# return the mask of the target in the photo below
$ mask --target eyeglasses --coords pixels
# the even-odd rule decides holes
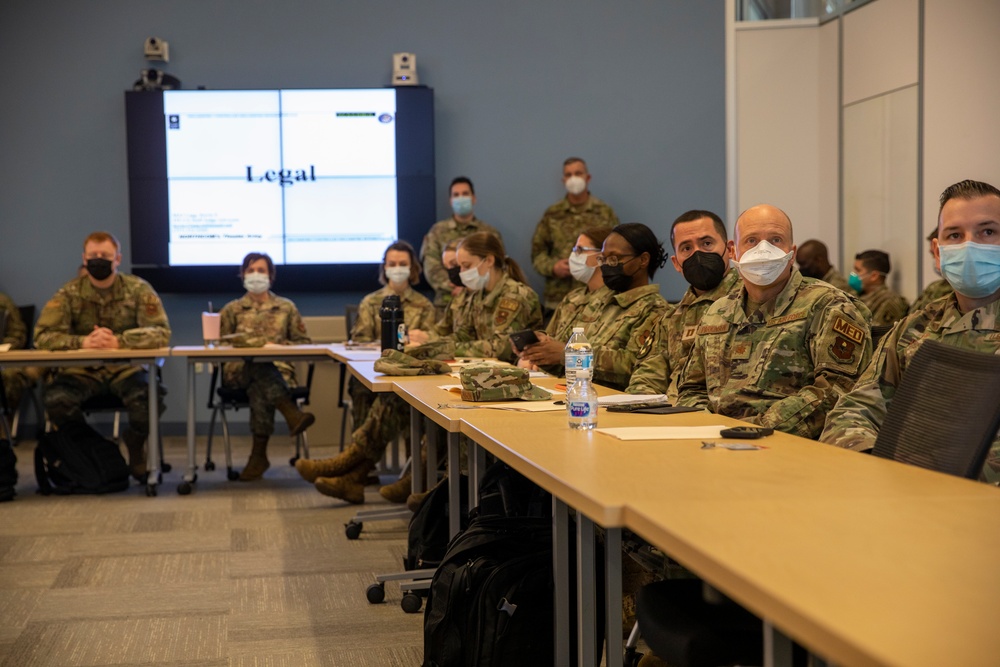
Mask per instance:
[[[599,266],[604,266],[615,267],[624,262],[630,261],[630,259],[624,260],[625,257],[632,258],[636,258],[635,254],[627,255],[622,256],[612,255],[608,256],[602,255],[596,255],[596,261]]]
[[[577,254],[588,252],[600,252],[601,248],[586,246],[578,246],[580,245],[572,247],[572,253]]]

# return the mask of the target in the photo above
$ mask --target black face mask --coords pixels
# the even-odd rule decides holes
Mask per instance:
[[[682,263],[682,272],[686,281],[697,290],[706,291],[712,290],[720,284],[726,272],[726,264],[723,258],[717,253],[700,251],[696,251]]]
[[[459,287],[465,287],[460,279],[461,267],[457,265],[446,269],[448,274],[449,279],[454,286]]]
[[[111,260],[100,258],[87,259],[86,268],[89,274],[95,279],[99,281],[105,280],[113,274],[113,264]]]
[[[625,274],[623,264],[613,267],[606,265],[600,267],[604,283],[608,288],[617,293],[622,293],[630,289],[632,282],[632,276]]]

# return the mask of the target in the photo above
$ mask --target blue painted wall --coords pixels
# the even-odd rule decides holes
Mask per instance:
[[[684,209],[705,208],[725,212],[724,59],[724,3],[693,0],[551,0],[547,2],[335,0],[3,0],[0,4],[0,62],[4,63],[0,103],[0,287],[18,302],[43,304],[76,271],[84,235],[96,229],[110,230],[125,243],[125,271],[130,266],[123,94],[147,65],[141,48],[147,36],[168,40],[171,60],[163,69],[181,79],[185,88],[376,87],[389,83],[393,52],[415,52],[420,82],[435,89],[439,218],[448,216],[447,184],[454,175],[466,174],[476,182],[479,216],[502,230],[509,252],[528,272],[537,290],[542,282],[530,267],[530,237],[544,209],[561,197],[561,162],[571,154],[587,158],[593,178],[592,193],[610,203],[623,221],[644,221],[666,238],[669,222]],[[238,280],[229,285],[211,286],[205,296],[162,294],[179,345],[199,342],[198,315],[208,297],[218,304],[237,294]],[[290,294],[305,315],[339,314],[362,295],[334,293]],[[182,366],[168,363],[168,426],[184,420]],[[666,298],[678,299],[684,283],[669,265],[656,277]]]

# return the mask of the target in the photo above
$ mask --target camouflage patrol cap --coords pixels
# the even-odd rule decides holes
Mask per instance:
[[[463,368],[460,373],[462,388],[461,395],[463,400],[469,401],[534,400],[548,400],[552,395],[547,391],[531,384],[528,371],[521,368],[480,365]]]
[[[443,362],[430,359],[421,360],[394,349],[387,349],[382,351],[382,357],[377,360],[374,365],[374,370],[385,375],[402,376],[410,376],[440,374],[448,374],[451,370],[449,365]]]

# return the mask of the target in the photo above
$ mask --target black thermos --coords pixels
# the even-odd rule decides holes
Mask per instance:
[[[404,317],[399,295],[389,295],[384,298],[379,312],[381,321],[381,350],[392,349],[402,351],[404,347],[405,331]]]

